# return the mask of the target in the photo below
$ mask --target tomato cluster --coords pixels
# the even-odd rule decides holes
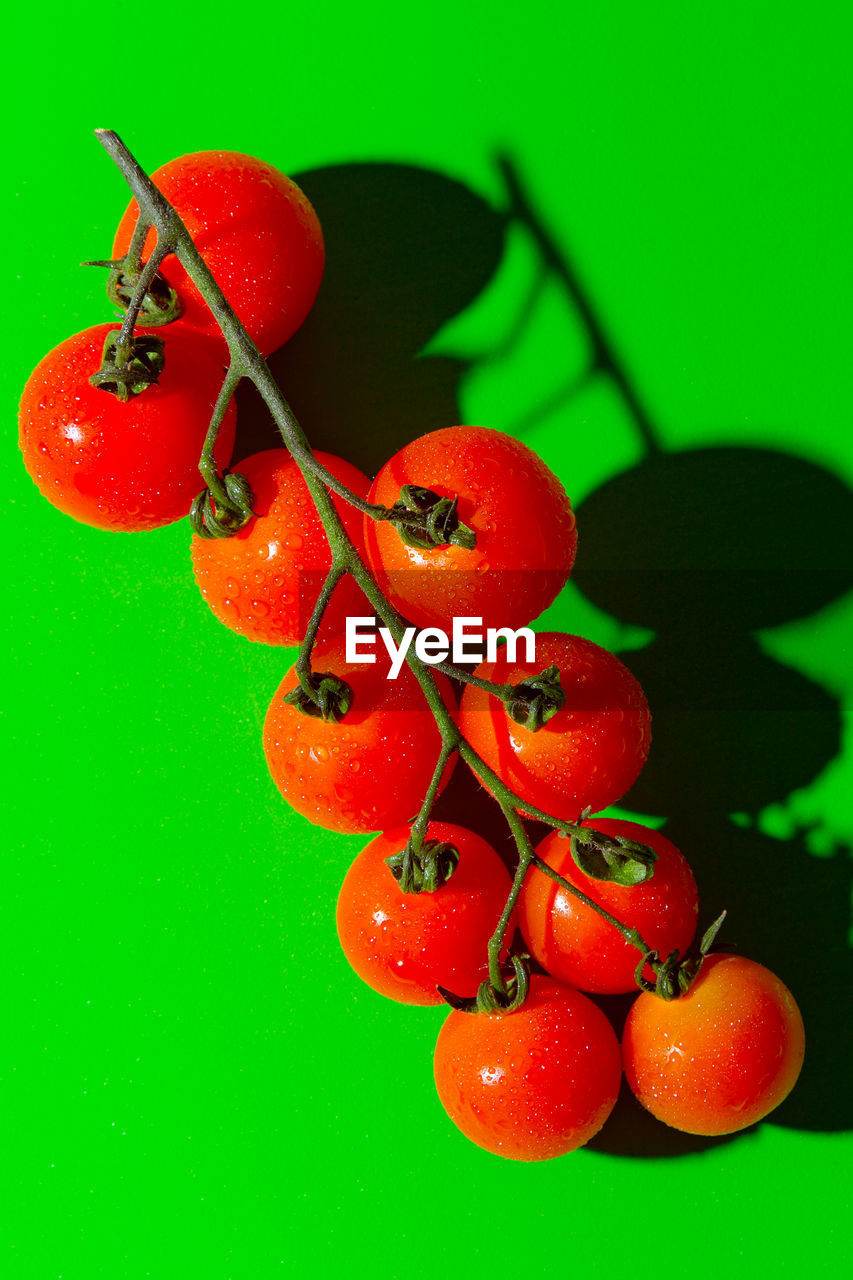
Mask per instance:
[[[355,972],[378,993],[408,1004],[454,1003],[435,1046],[435,1082],[442,1105],[463,1133],[489,1151],[518,1160],[546,1159],[578,1148],[601,1128],[615,1104],[623,1069],[638,1100],[667,1124],[701,1135],[731,1132],[760,1120],[791,1091],[803,1057],[803,1026],[792,996],[777,978],[752,961],[693,950],[699,905],[695,880],[683,855],[664,834],[632,822],[591,816],[619,800],[636,780],[650,748],[650,711],[638,683],[620,659],[580,636],[540,632],[534,661],[519,657],[511,641],[473,672],[433,670],[421,657],[395,671],[390,649],[356,660],[343,642],[347,618],[369,618],[383,596],[382,618],[432,641],[461,617],[515,632],[540,616],[571,574],[578,541],[574,515],[562,483],[526,445],[492,428],[455,425],[431,432],[401,449],[372,480],[342,458],[267,450],[241,462],[239,478],[228,473],[235,432],[234,405],[218,406],[228,346],[193,277],[177,258],[165,258],[157,288],[170,299],[165,336],[144,324],[130,336],[104,324],[73,337],[46,356],[28,381],[20,406],[20,440],[26,466],[46,498],[80,521],[112,530],[144,530],[181,518],[199,492],[198,462],[212,415],[220,421],[212,455],[222,487],[204,495],[210,524],[195,525],[191,561],[202,596],[222,623],[253,642],[304,647],[271,701],[263,730],[264,751],[274,784],[297,813],[334,831],[374,834],[344,878],[336,907],[340,943]],[[296,185],[260,160],[205,151],[165,165],[153,179],[173,204],[249,337],[264,355],[291,336],[311,308],[323,266],[323,241],[316,215]],[[507,812],[520,849],[515,881],[495,849],[473,829],[430,819],[430,806],[450,778],[460,752]],[[116,232],[114,272],[132,274],[155,248],[156,232],[135,235],[139,211],[132,201]],[[621,1045],[593,995],[630,992],[643,987],[631,1009]],[[534,850],[526,841],[524,819],[532,815],[555,828]],[[227,528],[227,502],[238,479],[246,508],[239,523]],[[320,464],[327,494],[305,472]],[[631,873],[613,871],[624,851]]]
[[[118,337],[119,326],[99,325],[66,340],[44,357],[27,383],[20,404],[19,435],[25,466],[45,497],[65,513],[82,522],[107,530],[140,531],[170,523],[186,515],[201,486],[198,462],[229,355],[219,325],[177,257],[169,257],[159,275],[159,287],[175,294],[165,333],[137,327],[132,347],[108,359],[103,348],[108,336]],[[319,288],[324,260],[322,233],[315,212],[299,187],[267,163],[235,152],[199,152],[176,159],[155,172],[154,181],[172,203],[254,343],[267,355],[293,334],[307,316]],[[134,267],[126,260],[140,212],[132,200],[119,224],[113,249],[115,269],[124,288]],[[237,416],[232,401],[216,440],[215,457],[220,470],[230,462]],[[158,237],[152,228],[139,251],[141,258],[153,251]],[[112,374],[93,383],[103,359]],[[152,324],[158,322],[157,308],[142,312]]]

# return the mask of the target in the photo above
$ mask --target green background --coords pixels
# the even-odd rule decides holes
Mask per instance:
[[[24,8],[7,20],[5,219],[4,483],[9,629],[4,737],[11,797],[5,827],[3,1074],[7,1138],[2,1198],[10,1251],[3,1273],[17,1277],[272,1277],[298,1267],[309,1276],[549,1275],[712,1268],[728,1275],[831,1275],[845,1266],[851,1145],[841,1098],[826,1090],[821,1118],[771,1121],[726,1144],[616,1154],[599,1146],[544,1165],[509,1165],[470,1146],[445,1119],[431,1085],[431,1054],[442,1011],[398,1008],[359,985],[337,950],[333,903],[348,860],[364,841],[324,834],[287,811],[268,779],[258,740],[262,716],[290,656],[234,638],[202,606],[189,570],[185,524],[141,536],[110,535],[76,525],[43,503],[19,464],[14,425],[16,399],[33,364],[64,336],[110,317],[98,275],[76,264],[107,254],[126,191],[91,130],[117,128],[147,169],[183,152],[214,147],[252,152],[290,172],[374,160],[422,166],[457,178],[498,209],[507,202],[496,154],[510,152],[549,232],[572,254],[668,450],[727,444],[782,450],[821,465],[853,486],[853,386],[849,377],[850,207],[849,44],[840,6],[814,4],[792,23],[776,4],[609,6],[595,13],[546,4],[434,4],[402,18],[396,6],[329,4],[303,13],[263,0],[239,15],[191,0],[174,11],[126,5]],[[463,419],[518,432],[545,456],[577,502],[641,457],[641,442],[622,398],[606,376],[564,394],[585,363],[578,313],[552,279],[515,329],[536,253],[515,230],[488,290],[431,340],[430,354],[466,361],[459,392]],[[849,737],[815,777],[713,829],[758,832],[778,861],[766,885],[768,912],[795,856],[839,869],[826,911],[839,966],[843,966],[853,749]],[[853,601],[849,595],[761,636],[762,650],[824,688],[849,715],[853,699]],[[649,639],[570,591],[553,617],[615,648],[636,648]],[[825,1019],[840,1048],[849,1038],[849,1014],[838,1008]],[[784,974],[793,990],[810,957],[797,953]],[[802,931],[826,942],[829,926],[817,911]],[[796,504],[777,513],[785,529],[809,518]],[[749,952],[749,920],[735,935]]]

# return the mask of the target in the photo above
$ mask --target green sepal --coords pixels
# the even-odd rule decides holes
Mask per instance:
[[[626,887],[636,886],[652,878],[657,855],[647,846],[623,836],[606,835],[591,828],[583,830],[583,835],[572,834],[570,843],[572,858],[581,871],[592,879],[614,883]]]
[[[514,972],[506,979],[504,991],[498,991],[489,980],[482,982],[475,997],[461,997],[440,986],[436,988],[441,998],[455,1010],[468,1013],[510,1014],[522,1006],[529,992],[530,978],[529,969],[524,956],[512,955],[508,958]]]
[[[401,488],[400,499],[393,506],[387,518],[395,527],[402,541],[409,546],[426,550],[445,545],[457,545],[471,550],[476,544],[476,533],[458,520],[458,497],[441,497],[433,491],[422,486],[406,485]]]
[[[711,924],[705,931],[697,946],[688,951],[679,967],[678,980],[681,994],[686,992],[700,971],[704,960],[716,942],[717,935],[728,913],[724,910]]]
[[[88,379],[92,386],[114,395],[122,402],[142,393],[151,385],[156,384],[165,366],[165,343],[159,336],[135,334],[122,349],[117,341],[122,330],[116,329],[108,333],[104,343],[101,368]]]
[[[728,914],[724,910],[717,919],[707,928],[700,941],[680,959],[678,951],[674,950],[662,961],[656,951],[645,953],[635,969],[635,981],[641,989],[668,1002],[686,993],[699,973],[706,957],[715,943],[718,932]],[[646,964],[651,967],[655,975],[655,981],[651,982],[643,975]]]
[[[322,719],[327,722],[336,723],[343,719],[351,707],[354,697],[352,687],[339,677],[329,673],[313,672],[301,679],[300,683],[284,697],[284,702],[294,707],[303,714]]]
[[[136,322],[144,327],[158,327],[173,322],[183,314],[183,306],[177,293],[161,273],[157,270],[140,305]],[[124,312],[130,307],[139,275],[127,271],[127,258],[112,260],[87,262],[82,265],[109,268],[109,274],[106,287],[107,296],[113,304]]]
[[[255,515],[252,508],[254,497],[248,481],[242,474],[226,472],[220,479],[228,502],[214,498],[209,489],[203,490],[193,501],[190,512],[190,521],[193,533],[203,539],[224,538],[232,536],[247,524]]]
[[[535,732],[549,722],[565,704],[566,696],[561,686],[558,666],[551,666],[537,675],[529,677],[512,686],[512,694],[505,704],[506,711],[510,718],[531,732]]]
[[[459,852],[452,843],[434,840],[424,840],[418,851],[413,850],[411,839],[405,849],[384,859],[403,893],[436,892],[449,881],[459,862]]]

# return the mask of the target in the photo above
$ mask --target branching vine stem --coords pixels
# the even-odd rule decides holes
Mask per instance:
[[[333,559],[333,563],[328,573],[309,620],[296,664],[296,672],[303,689],[310,693],[311,687],[309,681],[311,670],[311,655],[319,627],[334,590],[346,570],[344,566],[338,559]]]
[[[456,747],[452,740],[443,738],[441,747],[430,783],[418,814],[412,826],[410,835],[404,854],[404,878],[411,873],[411,861],[420,855],[433,805],[439,790],[440,783],[449,759]]]
[[[139,308],[158,266],[168,254],[175,254],[215,317],[228,346],[230,362],[213,414],[200,463],[200,471],[214,499],[227,505],[228,499],[212,453],[217,433],[237,384],[245,377],[253,382],[268,406],[286,446],[299,467],[326,532],[332,552],[332,567],[312,615],[296,666],[301,686],[308,688],[311,652],[323,612],[340,577],[350,574],[399,646],[406,624],[385,597],[347,535],[331,497],[329,489],[373,518],[388,519],[391,509],[364,502],[319,464],[303,431],[255,344],[249,337],[200,254],[181,219],[114,131],[100,130],[95,134],[124,176],[139,206],[140,216],[128,256],[128,263],[141,269],[122,329],[122,340],[131,333]],[[526,872],[534,864],[596,910],[643,952],[649,950],[641,938],[552,871],[533,851],[518,810],[568,835],[582,832],[581,824],[557,819],[522,800],[503,783],[464,739],[444,702],[431,669],[409,647],[405,658],[427,701],[443,740],[434,775],[412,833],[415,842],[421,842],[447,761],[455,749],[499,802],[519,848],[519,864],[507,902],[489,946],[490,981],[497,992],[506,993],[500,961],[506,933]],[[440,671],[481,687],[506,702],[508,686],[495,685],[445,664],[439,664]],[[148,262],[141,265],[141,254],[147,233],[153,226],[157,233],[157,247]]]
[[[224,505],[228,505],[228,498],[223,485],[214,455],[214,449],[221,424],[234,393],[243,375],[238,362],[232,362],[227,371],[215,405],[199,462],[199,470],[206,485],[217,502]]]
[[[132,299],[125,314],[117,344],[117,352],[126,352],[130,350],[134,329],[142,303],[166,255],[167,249],[158,243],[151,256],[141,268],[134,290]]]
[[[455,665],[445,662],[437,662],[433,667],[452,678],[474,686],[505,702],[511,698],[514,686],[501,684],[489,681]]]

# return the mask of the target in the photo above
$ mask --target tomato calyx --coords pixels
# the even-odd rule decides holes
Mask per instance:
[[[337,723],[344,718],[352,704],[354,695],[351,686],[341,678],[331,673],[311,672],[299,675],[299,683],[282,699],[285,703],[296,708],[300,713],[333,723]]]
[[[459,852],[451,842],[433,840],[423,840],[418,849],[411,838],[404,849],[384,859],[403,893],[415,894],[436,892],[449,881],[459,862]]]
[[[125,343],[120,342],[121,329],[116,329],[108,333],[104,343],[101,367],[88,379],[92,386],[116,396],[120,401],[125,402],[157,383],[165,365],[164,340],[155,335],[135,334]]]
[[[475,1014],[510,1014],[522,1006],[528,995],[530,984],[530,975],[526,956],[512,954],[507,958],[512,971],[503,981],[503,990],[498,989],[489,979],[481,983],[475,997],[461,997],[440,986],[436,988],[444,1001],[457,1011]]]
[[[534,676],[529,677],[510,687],[511,691],[505,702],[506,712],[511,719],[531,732],[536,732],[551,720],[565,704],[566,696],[561,686],[559,669],[555,664]]]
[[[138,308],[137,322],[146,327],[157,327],[171,323],[183,314],[183,306],[177,293],[158,269],[155,274]],[[139,264],[135,270],[126,255],[119,259],[89,261],[82,265],[107,268],[109,272],[106,288],[107,295],[111,302],[123,311],[127,311],[132,303],[136,286],[144,264]]]
[[[458,519],[458,497],[442,497],[430,489],[420,486],[408,484],[402,487],[400,497],[384,518],[394,525],[402,541],[413,548],[428,549],[446,545],[460,546],[466,549],[473,549],[476,544],[476,533]]]
[[[727,915],[725,909],[720,915],[706,930],[699,942],[687,951],[681,960],[678,951],[671,952],[663,961],[655,950],[647,952],[639,962],[635,972],[636,983],[644,991],[651,993],[668,1002],[686,993],[701,970],[702,964],[714,945],[719,931]],[[655,982],[646,979],[643,971],[647,964],[655,974]]]
[[[614,883],[626,887],[631,887],[644,883],[653,877],[657,854],[648,846],[623,835],[612,836],[585,826],[581,833],[574,831],[570,838],[571,855],[575,863],[582,872],[592,879]]]
[[[193,501],[190,512],[190,523],[194,534],[206,540],[231,537],[256,516],[252,508],[254,496],[248,481],[244,475],[236,472],[225,472],[221,478],[221,492],[219,496],[212,495],[210,488],[203,490]]]

